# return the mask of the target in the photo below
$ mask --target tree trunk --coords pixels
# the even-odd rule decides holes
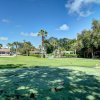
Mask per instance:
[[[27,51],[27,56],[29,56],[29,51]]]
[[[84,53],[84,59],[85,57],[85,51]]]
[[[92,58],[94,58],[94,52],[92,47],[91,54]]]
[[[44,51],[44,36],[42,36],[42,53],[41,57],[44,58],[45,58]]]
[[[55,45],[53,49],[54,54],[54,58],[56,58],[57,54],[56,47]]]
[[[94,58],[94,54],[92,50],[91,54],[92,58]]]
[[[76,56],[76,48],[74,52],[75,54]]]
[[[17,55],[17,44],[16,46],[16,57]]]

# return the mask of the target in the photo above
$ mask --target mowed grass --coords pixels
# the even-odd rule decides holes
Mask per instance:
[[[8,66],[9,67],[28,67],[41,66],[56,67],[68,66],[72,66],[87,67],[91,67],[100,66],[100,60],[95,59],[91,59],[77,58],[39,58],[28,56],[30,57],[26,56],[17,56],[19,57],[15,57],[9,58],[11,57],[7,58],[8,57],[4,58],[0,58],[0,69],[1,67],[3,68]]]
[[[97,69],[94,67],[99,66],[100,66],[100,60],[93,59],[73,58],[48,58],[43,59],[43,58],[28,57],[24,56],[17,56],[19,57],[7,58],[0,58],[0,100],[100,100],[100,69]],[[14,69],[9,69],[9,68],[13,68]]]
[[[33,67],[35,68],[31,68],[5,69],[0,69],[0,100],[100,100],[100,70],[97,69],[80,67],[80,70],[78,67],[62,68],[41,67]]]

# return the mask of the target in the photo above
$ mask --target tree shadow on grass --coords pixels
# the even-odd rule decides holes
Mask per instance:
[[[0,69],[5,69],[10,68],[8,69],[17,68],[26,68],[26,65],[24,64],[4,64],[6,65],[2,64],[4,65],[0,65]]]
[[[89,75],[83,72],[79,71],[71,70],[67,69],[53,68],[48,67],[50,66],[44,67],[37,66],[33,68],[28,68],[10,69],[1,69],[0,72],[0,98],[2,98],[5,100],[32,100],[30,99],[35,100],[100,100],[100,77],[95,76],[93,75]]]

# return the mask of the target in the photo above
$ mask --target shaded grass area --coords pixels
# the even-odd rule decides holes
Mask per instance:
[[[100,70],[93,67],[97,66],[95,65],[100,66],[100,60],[92,59],[72,58],[68,58],[56,59],[58,58],[51,59],[45,58],[47,59],[31,57],[21,56],[17,56],[19,57],[9,58],[0,58],[0,100],[2,97],[2,100],[100,100]]]
[[[19,67],[27,67],[42,66],[51,66],[55,67],[64,66],[72,66],[87,67],[95,67],[96,65],[100,66],[100,60],[92,59],[75,58],[57,58],[59,59],[55,58],[51,59],[47,58],[43,59],[43,58],[27,57],[28,56],[17,56],[19,57],[9,58],[0,58],[0,68],[3,68],[4,65],[5,68],[12,67],[16,67],[14,68]],[[17,64],[17,66],[13,66],[15,65]]]
[[[100,100],[100,75],[94,75],[86,73],[88,70],[86,71],[84,67],[83,68],[84,71],[80,71],[80,70],[74,68],[70,69],[66,68],[68,69],[62,68],[63,69],[57,68],[52,68],[48,66],[44,67],[41,66],[37,67],[39,66],[32,68],[25,68],[9,69],[11,70],[5,69],[0,69],[0,98],[2,98],[4,100],[14,99],[15,100],[54,100]],[[92,70],[92,69],[93,68],[89,69]],[[96,69],[95,72],[96,74]],[[17,64],[16,65],[17,67]]]

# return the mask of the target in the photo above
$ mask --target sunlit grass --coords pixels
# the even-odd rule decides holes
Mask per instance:
[[[59,100],[99,100],[100,98],[100,69],[96,69],[95,67],[100,65],[100,60],[93,59],[73,58],[55,58],[51,59],[47,58],[39,58],[23,56],[16,56],[18,57],[8,58],[0,58],[0,99],[4,100],[8,99],[15,100],[21,99],[20,100],[24,99],[26,100],[35,99],[36,97],[36,100],[54,100],[52,99]],[[16,68],[14,69],[7,69],[9,68]]]
[[[88,67],[94,67],[97,66],[95,65],[100,66],[100,60],[92,59],[77,58],[51,58],[53,59],[45,58],[46,59],[42,58],[29,57],[25,56],[17,56],[19,57],[7,58],[0,58],[0,65],[13,64],[22,64],[27,67],[42,66],[56,67],[65,66],[73,66]],[[20,65],[19,67],[21,67]]]

